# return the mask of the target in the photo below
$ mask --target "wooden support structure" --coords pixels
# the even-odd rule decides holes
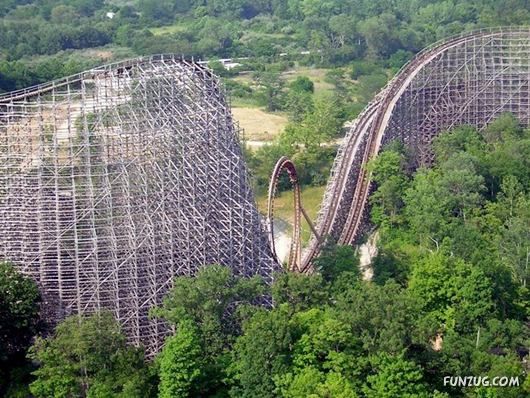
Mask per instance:
[[[203,265],[218,263],[231,267],[236,276],[261,275],[268,283],[279,268],[269,247],[264,223],[257,211],[235,125],[218,79],[206,68],[171,55],[138,59],[101,67],[57,81],[0,96],[0,259],[11,261],[23,272],[36,280],[44,298],[43,315],[52,324],[70,314],[84,314],[106,309],[112,311],[133,344],[144,344],[150,357],[160,349],[167,328],[161,322],[148,316],[149,309],[159,304],[177,275],[192,275]]]
[[[488,29],[467,33],[435,43],[422,51],[406,65],[400,71],[361,113],[347,134],[339,150],[334,164],[315,227],[317,232],[304,252],[301,266],[304,270],[320,252],[323,237],[341,244],[354,244],[367,226],[368,198],[372,188],[370,176],[365,167],[368,161],[374,158],[385,144],[393,140],[399,140],[411,148],[417,166],[430,164],[433,160],[431,145],[433,140],[439,133],[461,125],[471,125],[481,130],[502,113],[509,112],[515,115],[524,126],[530,126],[530,28],[515,28]]]
[[[44,298],[43,315],[54,322],[70,314],[83,314],[105,309],[112,311],[133,343],[146,345],[149,356],[159,351],[166,329],[161,322],[148,318],[149,309],[160,303],[176,275],[192,275],[205,264],[220,263],[231,267],[237,276],[262,275],[268,283],[280,266],[276,260],[273,235],[273,201],[279,172],[287,169],[295,190],[295,235],[289,261],[293,270],[307,272],[326,238],[342,244],[353,244],[365,228],[371,182],[365,166],[388,141],[399,140],[412,147],[417,165],[429,164],[432,160],[431,142],[440,132],[465,123],[481,129],[503,112],[512,112],[524,126],[530,125],[530,30],[526,28],[503,28],[473,32],[433,44],[408,63],[362,112],[346,136],[338,152],[317,220],[313,226],[300,203],[300,188],[293,163],[284,157],[275,169],[269,192],[268,224],[258,214],[238,138],[238,132],[218,79],[206,68],[171,55],[159,55],[100,67],[68,78],[0,96],[0,256],[37,281]],[[308,220],[314,236],[303,254],[300,239],[301,214]]]

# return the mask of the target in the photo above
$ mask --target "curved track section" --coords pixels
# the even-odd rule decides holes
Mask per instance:
[[[206,69],[173,56],[155,56],[101,67],[54,82],[0,96],[0,260],[11,260],[17,268],[37,281],[44,299],[43,314],[51,324],[70,314],[81,314],[107,309],[113,312],[132,342],[145,344],[150,355],[159,349],[165,333],[164,325],[148,317],[148,309],[160,303],[176,275],[192,275],[204,264],[220,263],[231,267],[236,275],[260,275],[270,282],[274,272],[280,269],[270,249],[263,221],[257,212],[236,130],[218,80]]]
[[[451,38],[433,45],[421,52],[399,72],[368,106],[358,118],[346,136],[335,161],[316,225],[319,236],[324,236],[341,244],[353,244],[363,230],[368,206],[368,198],[371,188],[370,176],[364,168],[367,162],[378,154],[384,144],[393,140],[401,140],[411,147],[417,165],[429,164],[432,160],[431,142],[440,132],[459,125],[471,125],[481,129],[503,112],[510,112],[517,116],[523,125],[530,125],[530,30],[526,28],[503,28],[492,30],[484,30]],[[303,255],[302,268],[306,269],[314,257],[319,254],[321,243],[314,237]]]
[[[270,181],[268,193],[268,207],[267,218],[269,242],[271,249],[278,262],[281,262],[276,252],[274,238],[274,202],[276,194],[278,182],[283,171],[287,172],[291,184],[293,189],[293,199],[294,219],[291,246],[287,263],[290,271],[301,271],[301,218],[302,214],[301,201],[301,192],[296,169],[292,161],[285,157],[281,157],[275,165]]]

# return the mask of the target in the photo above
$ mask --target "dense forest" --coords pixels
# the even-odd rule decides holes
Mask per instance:
[[[244,57],[261,58],[269,62],[305,53],[306,61],[329,66],[343,65],[356,60],[371,59],[398,67],[414,53],[438,39],[472,29],[491,26],[527,24],[530,20],[529,6],[526,0],[445,0],[421,0],[399,1],[375,0],[153,0],[125,1],[121,0],[1,0],[0,8],[0,90],[11,90],[77,72],[102,62],[100,56],[118,58],[157,53],[174,53],[211,59],[217,57]]]
[[[155,360],[147,360],[141,347],[131,347],[110,313],[67,318],[49,336],[39,314],[39,294],[35,283],[21,275],[7,262],[0,263],[0,397],[201,397],[380,398],[411,397],[520,398],[529,396],[530,298],[530,133],[511,114],[504,114],[480,132],[466,125],[441,134],[434,143],[435,161],[431,168],[414,169],[409,148],[394,142],[369,167],[377,186],[371,199],[372,238],[379,250],[372,264],[373,276],[360,268],[357,250],[330,244],[315,265],[318,272],[311,275],[280,273],[271,286],[258,278],[239,279],[228,268],[214,264],[199,271],[195,277],[178,277],[163,304],[150,315],[167,321],[175,330]],[[303,186],[324,186],[346,121],[354,119],[373,96],[404,63],[425,46],[450,35],[484,27],[530,24],[530,3],[523,0],[400,0],[35,0],[0,0],[0,92],[17,89],[72,74],[109,61],[157,53],[175,53],[211,61],[209,66],[221,77],[233,103],[284,115],[287,123],[268,145],[245,152],[258,195],[266,190],[273,164],[285,154],[296,162]],[[517,376],[520,385],[507,388],[444,386],[444,376]],[[287,75],[303,67],[318,68],[322,75],[320,86],[302,73]],[[227,71],[217,60],[224,57],[240,57],[238,67]]]

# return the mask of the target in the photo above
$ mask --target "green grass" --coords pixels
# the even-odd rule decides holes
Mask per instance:
[[[254,81],[253,79],[252,72],[248,73],[240,73],[239,75],[232,78],[235,81],[246,84],[252,86],[254,85]]]
[[[302,198],[302,205],[308,214],[313,223],[316,221],[316,217],[325,191],[325,186],[315,187],[310,186],[308,187],[303,187],[301,192]],[[274,210],[275,217],[285,221],[292,225],[294,220],[293,203],[293,195],[291,191],[281,192],[276,198]],[[264,193],[256,198],[259,211],[263,214],[266,214],[267,210],[267,193]],[[305,245],[309,240],[311,233],[310,228],[302,215],[302,241]]]
[[[248,30],[243,34],[247,37],[257,38],[261,37],[278,38],[289,38],[290,36],[283,33],[269,33],[259,32]]]
[[[334,85],[325,81],[325,76],[329,69],[318,68],[302,67],[297,66],[293,69],[291,69],[283,73],[282,75],[285,80],[287,84],[295,79],[300,76],[305,76],[309,78],[314,84],[314,99],[320,99],[328,97],[334,93]]]
[[[241,108],[259,108],[262,106],[259,101],[253,98],[249,98],[231,97],[231,104],[234,109],[234,107]]]
[[[148,29],[152,34],[156,36],[161,35],[165,35],[172,34],[183,31],[185,30],[185,26],[181,24],[174,24],[176,25],[171,25],[152,28]]]
[[[286,89],[290,82],[294,81],[298,76],[307,76],[314,84],[314,99],[320,99],[333,95],[335,89],[334,85],[326,81],[326,73],[331,69],[319,68],[314,68],[303,66],[296,66],[280,74],[282,78],[285,81]],[[232,78],[231,79],[240,83],[254,87],[255,82],[254,81],[251,73],[245,73]],[[257,106],[256,102],[251,99],[247,100],[245,99],[233,98],[234,106],[244,107],[253,106]],[[357,84],[357,82],[350,79],[347,74],[349,72],[345,69],[344,79],[345,83],[351,88]]]

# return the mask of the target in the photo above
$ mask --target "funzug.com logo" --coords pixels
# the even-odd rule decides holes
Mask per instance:
[[[461,387],[507,387],[518,387],[520,384],[519,377],[513,377],[501,376],[490,378],[487,376],[445,376],[443,382],[444,386]]]

